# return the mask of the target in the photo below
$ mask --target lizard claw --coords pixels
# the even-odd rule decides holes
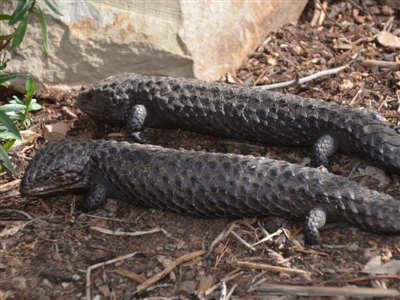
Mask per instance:
[[[139,131],[141,132],[135,132],[131,134],[132,138],[134,138],[138,143],[145,144],[149,144],[150,142],[145,136],[143,133],[144,132]]]

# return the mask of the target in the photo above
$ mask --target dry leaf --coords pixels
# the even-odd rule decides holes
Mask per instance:
[[[369,274],[383,274],[392,275],[397,274],[400,270],[400,260],[393,260],[387,263],[383,264],[381,262],[382,258],[381,256],[377,256],[372,259],[366,264],[361,272]]]
[[[382,44],[384,46],[396,48],[400,48],[400,39],[396,36],[386,31],[382,31],[378,34],[377,39],[381,45]]]

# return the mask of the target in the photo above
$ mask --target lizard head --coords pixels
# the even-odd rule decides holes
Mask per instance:
[[[126,74],[122,73],[114,76],[109,77],[99,82],[91,88],[81,92],[78,96],[77,100],[78,108],[94,119],[100,122],[104,122],[125,125],[128,118],[127,112],[129,111],[130,103],[129,90],[132,85],[128,82],[122,82]]]
[[[20,184],[20,191],[23,196],[40,196],[42,197],[71,192],[79,192],[87,189],[88,176],[90,172],[89,162],[90,160],[90,144],[79,142],[67,142],[65,143],[53,143],[46,146],[30,161],[26,169]]]

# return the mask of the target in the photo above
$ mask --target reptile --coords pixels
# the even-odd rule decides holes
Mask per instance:
[[[310,245],[316,245],[320,243],[319,229],[327,222],[344,221],[369,231],[385,234],[400,234],[400,203],[387,194],[382,194],[342,177],[318,169],[267,158],[241,155],[169,149],[158,146],[99,140],[80,140],[67,142],[48,144],[29,162],[20,184],[21,195],[46,197],[63,193],[87,193],[80,205],[84,211],[90,211],[100,206],[106,198],[112,198],[138,205],[172,211],[180,214],[201,217],[209,217],[238,218],[273,215],[292,220],[303,222],[305,242]]]
[[[261,142],[272,145],[283,146],[311,147],[311,166],[327,165],[328,158],[338,150],[349,155],[356,156],[384,170],[390,174],[400,174],[400,138],[397,128],[387,124],[383,118],[373,109],[357,109],[327,101],[311,99],[254,88],[236,86],[217,82],[211,83],[193,79],[162,77],[151,77],[130,73],[122,73],[102,80],[89,89],[82,91],[79,95],[77,101],[79,108],[95,120],[111,123],[127,125],[127,132],[136,140],[143,143],[148,142],[142,131],[143,126],[170,129],[178,129],[222,137]]]

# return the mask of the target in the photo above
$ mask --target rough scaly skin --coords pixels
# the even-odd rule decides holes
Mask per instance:
[[[312,147],[312,165],[316,166],[327,163],[327,158],[338,150],[360,158],[392,174],[400,174],[400,137],[394,129],[385,123],[378,113],[370,109],[359,110],[320,100],[310,99],[253,88],[234,86],[222,83],[210,83],[192,79],[160,77],[149,77],[131,73],[122,73],[101,81],[88,90],[81,92],[78,98],[78,104],[81,110],[98,121],[127,125],[129,133],[140,142],[147,142],[141,131],[143,126],[186,130],[211,135],[266,143],[272,145]]]
[[[386,234],[400,234],[400,205],[392,197],[369,189],[345,178],[311,168],[259,157],[168,149],[156,146],[113,142],[101,140],[87,140],[48,145],[37,154],[29,164],[21,181],[20,192],[26,196],[48,196],[62,193],[85,192],[84,209],[89,210],[99,207],[107,197],[113,198],[140,205],[173,211],[182,214],[204,217],[221,217],[238,218],[256,216],[274,215],[297,221],[304,221],[305,235],[307,244],[318,244],[320,240],[318,230],[324,223],[342,220],[366,230]]]

